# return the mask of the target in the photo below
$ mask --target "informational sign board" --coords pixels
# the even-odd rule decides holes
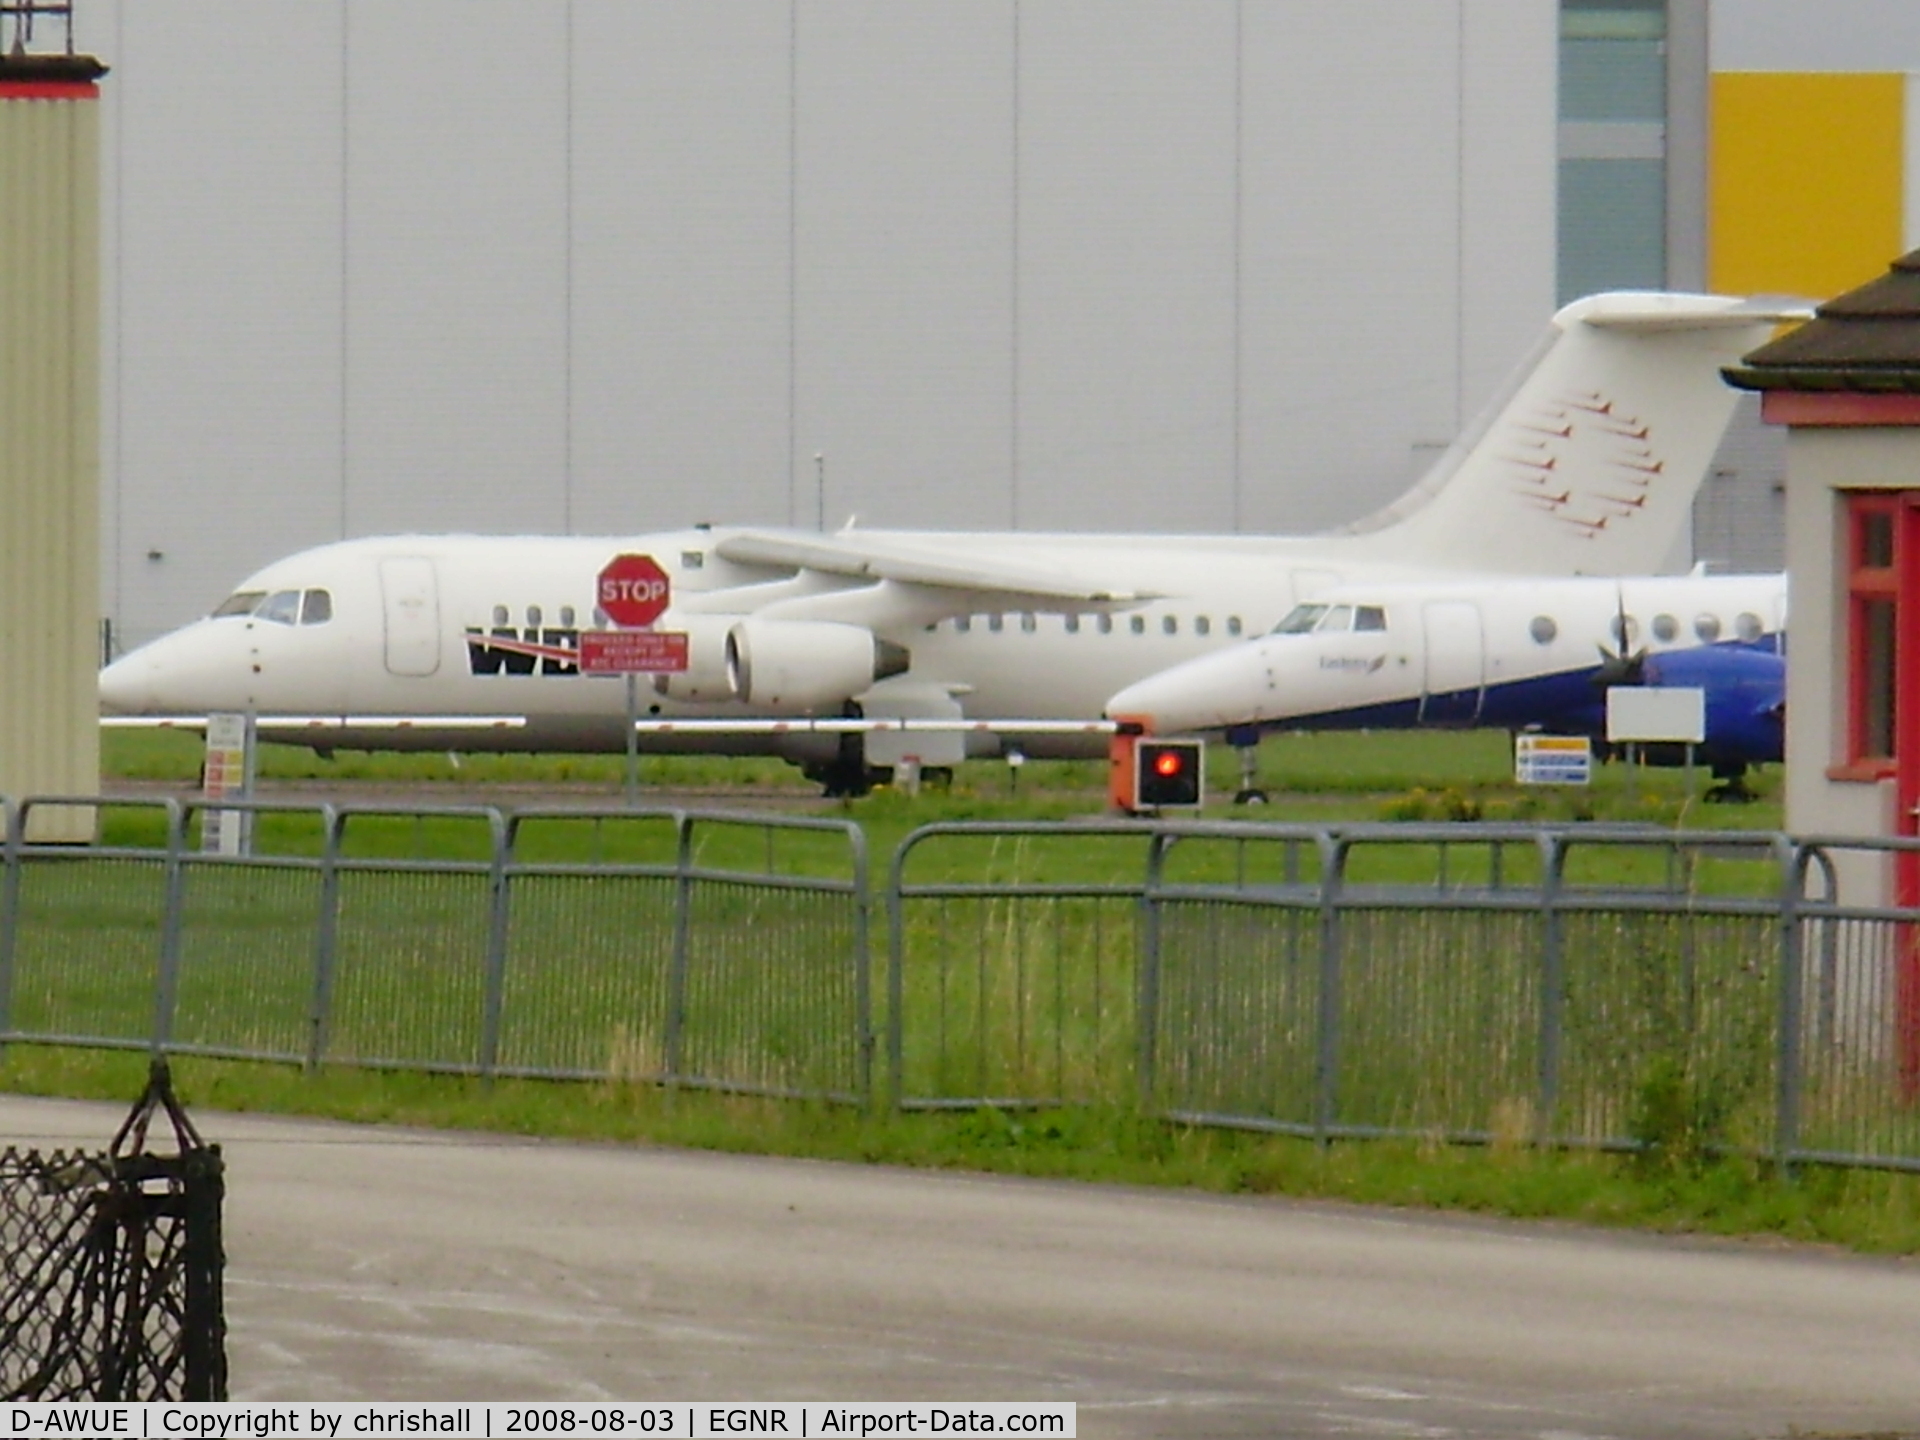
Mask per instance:
[[[1669,742],[1698,744],[1705,740],[1705,690],[1698,687],[1615,686],[1607,691],[1607,739],[1614,743]]]
[[[687,670],[689,662],[689,638],[687,632],[639,630],[615,630],[611,631],[582,631],[579,636],[579,669],[583,675],[615,675],[643,673],[679,673]]]
[[[1517,784],[1589,785],[1592,777],[1592,745],[1586,736],[1562,736],[1523,733],[1516,737],[1515,756]]]
[[[245,797],[252,791],[255,724],[252,716],[233,712],[208,715],[203,768],[202,793],[207,800]],[[201,848],[206,854],[243,855],[250,852],[251,812],[208,807],[201,811]]]
[[[595,592],[598,606],[614,624],[625,627],[649,627],[670,606],[670,583],[668,575],[650,555],[623,553],[613,557],[598,573]]]

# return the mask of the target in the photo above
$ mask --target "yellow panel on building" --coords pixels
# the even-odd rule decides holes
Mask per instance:
[[[99,313],[99,125],[96,81],[104,68],[87,57],[10,54],[0,56],[0,795],[93,794],[99,789],[98,665]],[[27,832],[36,841],[89,841],[94,817],[82,806],[42,813]]]
[[[1847,291],[1884,272],[1886,256],[1903,251],[1905,76],[1896,74],[1718,73],[1711,78],[1708,235],[1708,286],[1722,293],[1786,292],[1822,298]]]

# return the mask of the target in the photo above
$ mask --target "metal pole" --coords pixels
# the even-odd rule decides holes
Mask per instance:
[[[632,808],[638,805],[637,700],[637,674],[629,670],[625,675],[626,743],[626,761],[624,790],[626,806]]]

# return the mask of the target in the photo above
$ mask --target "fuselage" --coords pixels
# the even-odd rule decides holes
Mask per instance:
[[[1267,635],[1145,678],[1111,696],[1110,710],[1159,734],[1244,730],[1448,727],[1531,728],[1604,737],[1609,688],[1624,684],[1698,687],[1706,692],[1710,737],[1739,747],[1747,761],[1779,759],[1786,585],[1783,575],[1709,577],[1573,578],[1333,587],[1301,606]]]
[[[852,687],[885,714],[887,687],[949,694],[960,716],[1097,720],[1113,692],[1140,678],[1259,634],[1316,589],[1359,577],[1404,578],[1415,571],[1379,558],[1373,538],[1275,539],[872,533],[871,540],[935,549],[957,566],[1026,567],[1155,598],[1071,606],[1042,597],[1021,608],[1003,588],[921,594],[883,582],[732,562],[719,553],[726,529],[701,528],[628,537],[400,536],[320,546],[249,575],[213,614],[116,660],[100,678],[104,712],[123,715],[202,715],[216,710],[331,720],[314,743],[343,748],[619,750],[626,744],[627,692],[621,680],[580,673],[579,633],[611,625],[595,606],[595,577],[615,554],[648,553],[671,578],[672,604],[652,628],[689,635],[689,670],[639,681],[637,717],[653,721],[843,714],[848,695],[739,698],[731,690],[724,652],[727,635],[746,616],[791,615],[817,623],[855,622],[910,658],[903,673]],[[765,736],[644,731],[641,744],[652,750],[810,753],[834,743],[816,736]],[[1100,736],[1033,736],[1020,747],[1033,755],[1102,753]],[[354,716],[415,719],[406,726],[340,724]],[[512,724],[436,727],[434,719],[483,721],[491,716]],[[987,734],[970,739],[972,750],[992,754],[1000,741]]]

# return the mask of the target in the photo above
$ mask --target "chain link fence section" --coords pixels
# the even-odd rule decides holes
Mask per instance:
[[[6,1151],[0,1155],[0,1398],[15,1401],[188,1401],[227,1399],[221,1226],[225,1175],[219,1148],[203,1143],[173,1097],[166,1064],[156,1061],[145,1093],[105,1153]],[[172,1126],[177,1149],[171,1154],[152,1153],[146,1145],[149,1123],[162,1111]]]

